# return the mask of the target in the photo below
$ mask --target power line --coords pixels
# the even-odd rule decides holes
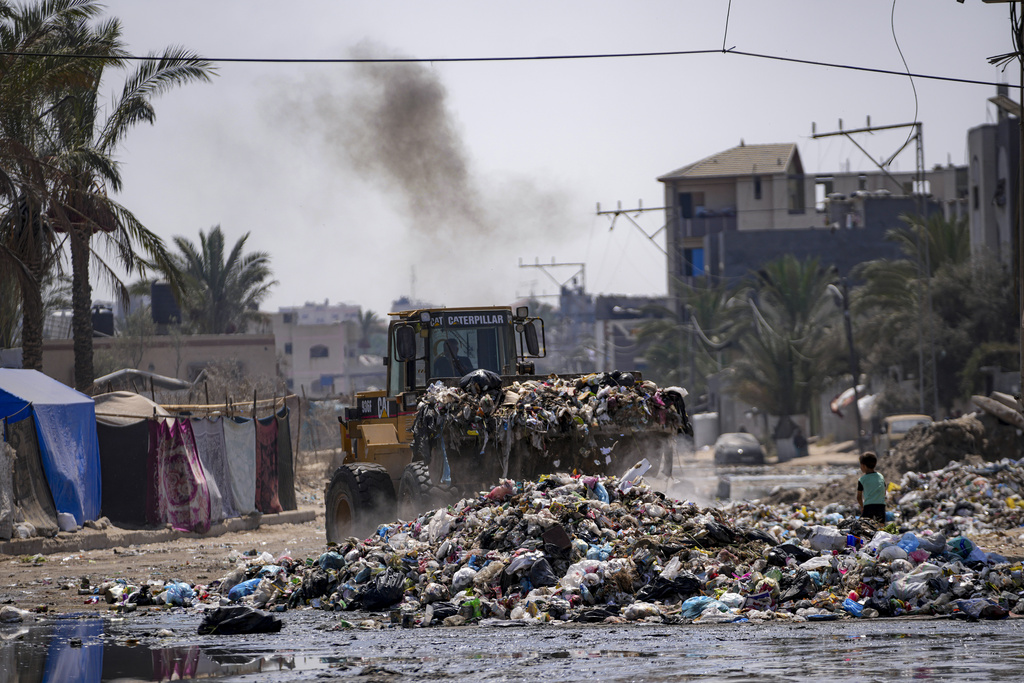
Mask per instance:
[[[1000,86],[997,82],[909,72],[821,61],[742,51],[733,47],[728,49],[718,49],[617,53],[481,57],[401,58],[397,57],[367,58],[304,58],[192,57],[172,58],[156,55],[128,55],[116,57],[123,61],[179,61],[221,63],[293,64],[345,64],[466,63],[546,61],[686,56],[715,54],[719,53],[822,67],[857,71],[975,85]],[[107,56],[53,53],[0,51],[0,56],[47,58],[62,57],[72,59],[112,59]]]

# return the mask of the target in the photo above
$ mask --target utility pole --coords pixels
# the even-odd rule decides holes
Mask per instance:
[[[919,317],[918,328],[919,388],[919,404],[921,414],[926,413],[925,406],[926,389],[925,384],[925,368],[924,337],[927,336],[930,348],[930,371],[932,402],[932,410],[927,412],[934,418],[938,411],[937,372],[934,336],[931,329],[932,319],[930,248],[921,232],[926,231],[926,199],[924,194],[925,176],[923,144],[923,125],[920,121],[908,123],[879,126],[870,126],[870,118],[867,126],[862,128],[843,130],[841,119],[838,131],[826,133],[816,133],[816,126],[812,123],[812,139],[843,135],[869,158],[897,187],[902,192],[902,186],[887,168],[906,146],[902,146],[893,156],[883,163],[877,162],[851,135],[856,134],[912,127],[915,131],[912,137],[916,139],[916,172],[913,192],[916,196],[921,227],[917,236],[919,274],[925,280],[926,290],[922,307],[926,313],[928,329],[926,335]]]
[[[1017,58],[1020,68],[1018,123],[1019,127],[1019,153],[1017,177],[1016,225],[1017,233],[1015,242],[1015,273],[1017,281],[1018,305],[1020,313],[1020,326],[1018,331],[1020,336],[1019,353],[1020,372],[1019,379],[1018,409],[1024,412],[1024,53],[1020,52],[1024,49],[1024,0],[1019,0],[1018,25],[1013,25],[1013,15],[1011,11],[1011,26],[1015,43],[1015,51],[1011,54]],[[983,0],[987,3],[1007,3],[1015,0]]]
[[[606,210],[602,211],[600,203],[596,204],[596,215],[608,215],[612,216],[611,224],[609,230],[613,230],[616,221],[619,216],[623,216],[654,245],[664,254],[667,256],[667,250],[658,243],[655,239],[660,233],[666,229],[667,223],[653,233],[649,234],[640,226],[630,214],[639,214],[648,211],[664,211],[669,207],[643,207],[642,201],[638,200],[638,207],[631,209],[622,209],[620,200],[617,204],[617,208],[613,210]]]
[[[852,387],[854,394],[854,413],[856,417],[857,441],[858,453],[863,454],[862,427],[862,419],[859,406],[860,395],[858,385],[860,375],[858,358],[855,351],[852,328],[852,322],[849,307],[849,291],[847,278],[843,277],[841,281],[841,289],[829,284],[829,288],[841,301],[844,322],[849,351],[851,373],[853,377]]]

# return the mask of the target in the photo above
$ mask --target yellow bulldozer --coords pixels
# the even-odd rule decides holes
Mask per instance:
[[[389,314],[386,390],[357,393],[354,404],[339,419],[344,459],[325,488],[326,538],[334,542],[371,532],[379,523],[412,517],[423,510],[449,504],[503,478],[531,477],[556,470],[595,474],[616,472],[644,457],[671,467],[671,445],[677,432],[692,433],[683,401],[686,391],[677,388],[659,389],[636,373],[594,373],[587,375],[536,375],[534,359],[546,357],[543,320],[529,315],[528,307],[418,308]]]

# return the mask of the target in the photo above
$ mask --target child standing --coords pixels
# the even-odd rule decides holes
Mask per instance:
[[[881,525],[885,523],[886,512],[885,499],[886,490],[884,477],[874,470],[877,464],[877,455],[872,452],[864,452],[859,459],[862,475],[858,481],[857,501],[862,510],[860,516],[877,520]]]

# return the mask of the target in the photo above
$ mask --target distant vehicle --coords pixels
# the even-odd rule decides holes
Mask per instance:
[[[899,414],[886,417],[882,422],[882,432],[879,436],[877,449],[881,453],[888,453],[898,442],[902,440],[912,427],[921,424],[927,424],[932,422],[931,416],[919,414]]]
[[[752,434],[744,432],[726,433],[719,436],[714,445],[714,461],[716,465],[734,465],[738,464],[755,465],[764,465],[765,457],[764,452],[760,443]]]

